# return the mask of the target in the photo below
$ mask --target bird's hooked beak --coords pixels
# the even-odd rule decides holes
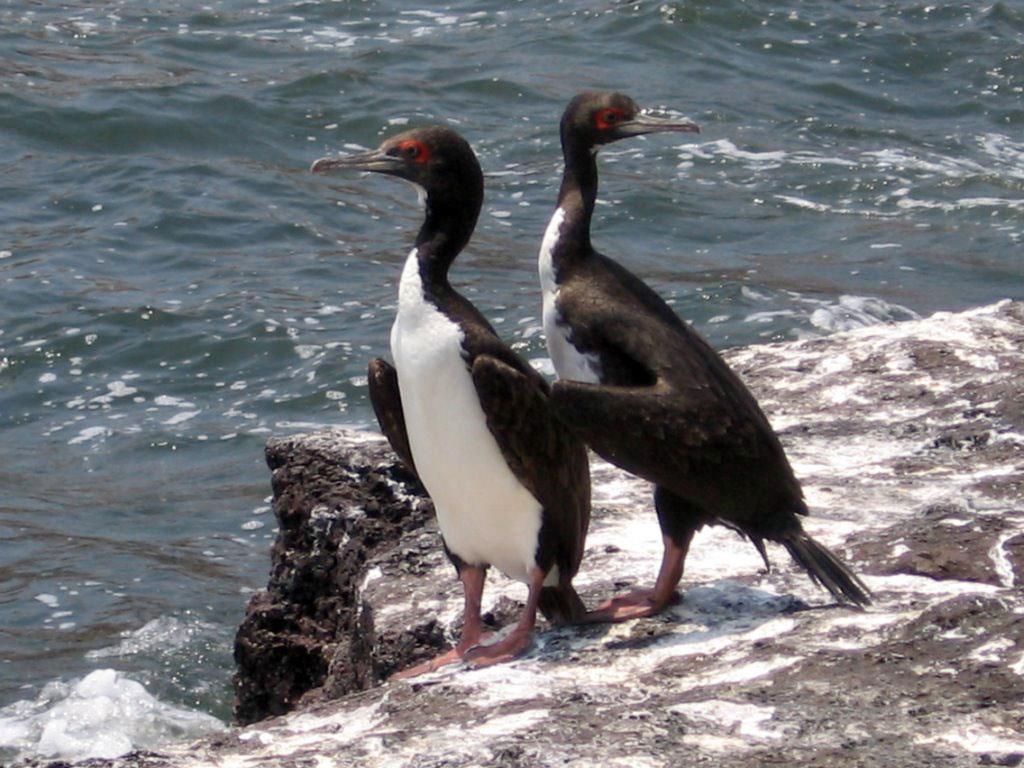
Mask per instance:
[[[327,173],[342,170],[366,171],[397,175],[405,168],[405,162],[399,157],[388,155],[378,149],[367,152],[336,158],[327,157],[316,160],[312,165],[310,169],[312,173]]]
[[[616,128],[617,138],[624,138],[662,132],[678,132],[699,133],[700,129],[697,124],[689,121],[660,118],[640,113],[634,117],[617,125]]]

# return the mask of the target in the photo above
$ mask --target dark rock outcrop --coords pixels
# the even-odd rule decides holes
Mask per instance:
[[[359,595],[368,560],[381,552],[389,552],[425,526],[434,513],[418,482],[381,442],[351,436],[340,445],[336,436],[312,436],[269,440],[266,453],[274,495],[273,509],[280,529],[271,553],[272,568],[267,589],[251,599],[236,637],[236,719],[244,724],[285,713],[306,703],[333,698],[374,685],[412,655],[436,653],[443,640],[441,633],[405,632],[377,643],[372,612]],[[416,573],[415,550],[407,544],[396,548],[408,573]]]
[[[399,669],[434,656],[450,647],[450,629],[425,610],[394,611],[394,606],[420,600],[448,603],[453,599],[454,572],[441,553],[431,504],[417,480],[380,439],[353,431],[339,430],[268,441],[266,456],[272,474],[273,508],[280,530],[271,553],[272,566],[267,589],[252,596],[235,640],[236,720],[247,724],[377,685]],[[520,603],[507,599],[494,604],[483,617],[486,625],[496,630],[520,611]]]

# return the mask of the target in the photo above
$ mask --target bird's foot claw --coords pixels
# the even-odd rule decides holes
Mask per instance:
[[[581,623],[616,623],[656,615],[669,605],[679,601],[679,594],[674,592],[666,599],[659,599],[654,590],[636,590],[629,593],[612,598],[594,610],[587,613]]]
[[[403,680],[408,679],[432,672],[444,666],[457,663],[462,661],[463,655],[456,647],[447,652],[427,661],[421,663],[407,668],[392,675],[388,680]]]
[[[441,667],[462,662],[472,650],[480,646],[473,644],[460,642],[458,645],[446,652],[432,659],[407,668],[392,675],[388,680],[405,680],[435,671]],[[478,638],[477,642],[481,642],[490,638],[494,633],[487,633]]]
[[[465,660],[477,667],[484,667],[513,660],[529,649],[532,641],[532,632],[514,630],[503,639],[489,645],[478,645],[470,649],[465,655]]]

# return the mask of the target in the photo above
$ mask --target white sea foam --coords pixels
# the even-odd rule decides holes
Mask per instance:
[[[102,439],[112,434],[111,430],[107,427],[103,426],[94,426],[80,430],[77,436],[68,441],[69,445],[84,443],[89,441]]]
[[[223,723],[209,715],[160,702],[139,683],[111,669],[99,669],[79,680],[68,683],[58,681],[47,684],[33,701],[19,701],[0,710],[0,747],[17,750],[20,758],[39,756],[69,760],[118,757],[134,749],[152,749],[168,743],[224,729]]]
[[[201,411],[197,410],[192,411],[181,411],[161,422],[166,425],[177,425],[193,418],[198,415]]]
[[[194,407],[194,403],[188,402],[181,398],[167,395],[159,395],[153,399],[153,404],[160,406],[169,406],[185,408]]]
[[[743,317],[744,323],[770,326],[783,318],[806,318],[813,330],[805,330],[798,327],[792,332],[798,337],[822,335],[817,331],[829,333],[906,320],[919,319],[919,315],[909,308],[870,296],[841,295],[837,300],[820,299],[789,292],[783,297],[772,297],[745,288],[742,292],[746,298],[761,301],[773,301],[777,303],[792,303],[796,307],[750,312]],[[773,326],[767,333],[774,333],[777,329]]]
[[[326,41],[330,41],[331,47],[338,48],[346,48],[354,46],[359,39],[358,36],[333,28],[328,27],[324,27],[312,31],[311,35],[304,38],[305,41],[311,43],[320,43]]]
[[[861,181],[870,180],[877,182],[864,186],[877,192],[855,194],[837,198],[831,189],[823,190],[816,184],[796,184],[786,193],[767,192],[772,198],[782,204],[813,212],[885,219],[905,217],[908,211],[917,209],[950,212],[975,209],[1018,210],[1024,208],[1024,200],[1011,196],[980,196],[951,199],[935,186],[951,180],[960,185],[966,180],[998,178],[1008,180],[1024,179],[1024,145],[1002,134],[989,133],[977,138],[983,154],[974,159],[900,147],[885,146],[834,156],[813,151],[767,148],[762,151],[742,149],[727,139],[678,145],[681,172],[687,173],[697,159],[721,165],[737,165],[754,175],[769,170],[809,165],[835,168],[826,172],[861,187]],[[996,229],[1007,231],[1014,242],[1021,238],[1021,233],[997,224]],[[755,204],[764,204],[764,198],[756,197]],[[891,243],[871,247],[895,247]]]
[[[895,320],[920,319],[918,314],[907,308],[873,297],[842,295],[836,303],[824,303],[811,313],[810,321],[813,326],[829,332],[851,330],[856,328],[890,322]]]
[[[123,380],[115,380],[108,385],[108,392],[111,397],[123,397],[131,395],[137,392],[137,388],[126,385]]]
[[[165,655],[187,646],[200,636],[210,636],[218,633],[222,629],[214,624],[198,621],[187,621],[169,616],[164,616],[150,621],[136,630],[123,632],[121,641],[116,645],[89,651],[85,654],[87,659],[98,659],[130,656],[155,652]]]
[[[1001,172],[1017,179],[1024,179],[1024,142],[1014,141],[1003,134],[988,133],[980,137],[979,142],[986,154],[993,158],[1002,166]]]
[[[831,210],[830,206],[790,195],[776,195],[775,197],[780,200],[796,207],[823,212]]]
[[[681,151],[695,157],[702,158],[722,157],[735,160],[744,161],[751,167],[761,170],[770,169],[779,167],[788,156],[788,152],[781,150],[753,151],[740,149],[731,141],[727,139],[720,139],[715,141],[696,144],[685,144],[678,147]]]

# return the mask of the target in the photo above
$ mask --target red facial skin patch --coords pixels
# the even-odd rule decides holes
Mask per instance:
[[[430,157],[430,151],[426,144],[420,141],[411,139],[403,141],[397,147],[402,156],[418,164],[426,164]]]
[[[626,114],[623,110],[615,108],[609,108],[598,111],[595,116],[595,124],[597,129],[602,131],[612,129],[626,118]]]

